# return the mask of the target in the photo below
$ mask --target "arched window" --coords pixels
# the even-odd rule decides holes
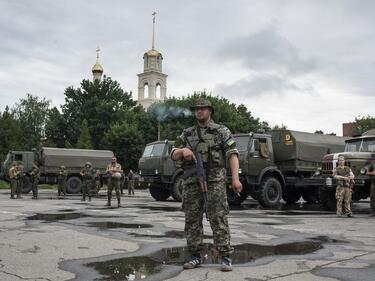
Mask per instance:
[[[145,83],[144,86],[144,96],[145,100],[147,98],[149,98],[149,88],[147,83]]]
[[[159,99],[161,98],[161,86],[158,82],[156,85],[156,98]]]

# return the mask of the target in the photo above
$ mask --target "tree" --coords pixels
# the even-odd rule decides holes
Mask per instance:
[[[4,160],[4,159],[9,150],[21,150],[23,146],[21,140],[22,132],[21,127],[19,123],[15,118],[14,114],[10,112],[9,108],[7,105],[2,115],[0,111],[0,160]]]
[[[27,94],[26,98],[20,100],[20,102],[15,105],[12,111],[15,117],[18,121],[20,125],[22,133],[20,142],[24,145],[22,145],[24,150],[30,150],[34,148],[38,149],[41,145],[41,139],[44,135],[45,128],[47,117],[49,110],[50,102],[45,98],[40,98],[31,94]]]
[[[62,148],[66,147],[65,143],[66,139],[67,129],[67,123],[63,116],[56,107],[52,107],[54,108],[50,109],[47,115],[47,119],[45,129],[46,141],[44,145],[46,146],[53,147],[57,147]]]
[[[369,115],[366,116],[354,118],[357,125],[358,133],[361,134],[372,129],[375,129],[375,117],[373,117]]]
[[[84,119],[81,126],[80,135],[77,142],[76,147],[76,148],[85,149],[92,149],[92,140],[89,131],[88,127],[88,123],[86,119]]]
[[[122,90],[119,83],[113,80],[109,77],[105,77],[102,81],[94,80],[96,81],[82,80],[80,88],[76,89],[69,87],[65,90],[65,103],[62,107],[64,117],[67,123],[67,140],[72,144],[77,143],[79,136],[79,130],[77,130],[81,125],[85,118],[88,123],[88,128],[91,136],[93,136],[92,143],[94,149],[106,148],[103,142],[105,133],[108,131],[111,125],[119,120],[122,111],[128,110],[136,105],[136,102],[132,100],[131,95]]]

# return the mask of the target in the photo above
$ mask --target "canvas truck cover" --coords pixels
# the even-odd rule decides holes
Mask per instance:
[[[104,170],[111,161],[112,156],[114,155],[112,151],[104,150],[97,150],[75,149],[53,148],[43,147],[41,154],[44,167],[57,168],[63,165],[68,169],[76,168],[80,169],[84,166],[86,162],[91,162],[94,169],[99,169]]]
[[[348,138],[336,136],[310,133],[290,130],[273,130],[269,133],[272,135],[272,139],[274,152],[275,162],[281,162],[297,160],[300,166],[302,161],[310,162],[321,163],[323,156],[329,153],[336,153],[344,151],[345,146],[345,142]],[[307,167],[310,165],[305,163]]]

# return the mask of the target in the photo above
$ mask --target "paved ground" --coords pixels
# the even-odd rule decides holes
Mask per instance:
[[[10,200],[8,192],[3,189],[0,193],[0,280],[137,280],[141,279],[177,281],[188,280],[305,280],[374,280],[375,272],[375,218],[369,218],[368,201],[354,204],[355,218],[337,218],[333,213],[319,211],[318,207],[300,204],[287,208],[283,207],[278,210],[268,210],[260,208],[254,201],[247,200],[243,207],[231,210],[230,221],[233,243],[236,247],[234,272],[222,274],[219,270],[219,265],[210,262],[217,256],[208,249],[209,259],[201,268],[183,272],[180,265],[187,254],[183,234],[184,218],[180,208],[180,204],[172,201],[162,202],[155,202],[146,191],[137,191],[135,198],[123,197],[123,208],[104,208],[105,200],[104,195],[88,203],[81,203],[78,196],[69,196],[68,199],[58,200],[52,191],[42,191],[40,200],[32,200],[28,194],[22,200]],[[211,242],[211,232],[205,220],[206,242]]]

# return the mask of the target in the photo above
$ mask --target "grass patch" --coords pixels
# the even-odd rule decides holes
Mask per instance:
[[[46,189],[44,190],[52,189],[50,190],[54,189],[57,189],[57,185],[43,184],[38,184],[38,189]]]
[[[2,180],[0,180],[0,189],[10,189],[10,184],[9,183]]]

